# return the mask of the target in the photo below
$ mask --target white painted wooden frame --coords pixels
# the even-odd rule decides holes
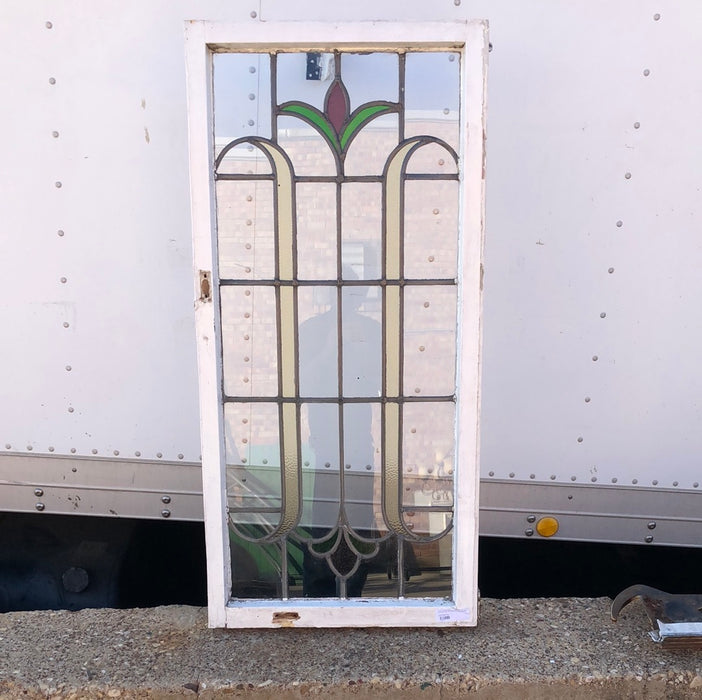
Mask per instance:
[[[487,29],[486,21],[402,23],[374,22],[312,23],[306,22],[229,24],[194,21],[186,23],[186,56],[195,291],[195,311],[199,369],[203,488],[207,558],[209,619],[210,627],[268,627],[471,626],[477,624],[477,578],[479,415],[481,283],[484,205],[484,160]],[[225,481],[225,455],[221,388],[222,360],[218,350],[220,329],[217,288],[217,262],[214,256],[216,232],[214,199],[212,105],[212,57],[215,52],[255,52],[273,49],[326,51],[352,48],[359,51],[446,50],[461,52],[461,140],[459,154],[460,187],[458,300],[456,469],[454,490],[453,600],[396,598],[339,600],[230,600],[231,580]],[[202,294],[202,272],[211,273],[210,295]]]

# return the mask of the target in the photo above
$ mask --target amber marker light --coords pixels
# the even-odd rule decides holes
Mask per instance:
[[[538,534],[544,537],[550,537],[554,535],[558,532],[559,526],[558,520],[552,517],[542,517],[536,524],[536,530]]]

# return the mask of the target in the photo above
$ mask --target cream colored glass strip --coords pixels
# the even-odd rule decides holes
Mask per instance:
[[[295,219],[293,189],[293,174],[291,164],[282,151],[275,144],[256,138],[255,143],[269,155],[276,178],[275,199],[277,218],[277,270],[280,281],[294,281],[294,228]],[[299,464],[299,424],[296,404],[284,403],[279,407],[281,411],[283,511],[279,525],[269,537],[271,539],[287,534],[298,525],[301,509],[301,482]],[[281,390],[283,398],[295,398],[297,393],[297,355],[295,339],[295,295],[292,286],[280,286],[278,294],[280,363]]]
[[[385,288],[384,302],[385,346],[385,381],[384,390],[386,398],[400,398],[402,365],[401,348],[401,293],[399,285],[390,284],[391,280],[399,280],[402,274],[401,255],[402,237],[403,167],[410,153],[422,141],[420,137],[411,139],[400,147],[390,158],[385,168],[384,183],[385,229],[385,276],[389,283]],[[384,449],[382,475],[382,502],[384,517],[388,528],[408,539],[418,539],[404,525],[401,514],[400,469],[401,432],[400,425],[400,405],[396,403],[385,403],[383,421]]]

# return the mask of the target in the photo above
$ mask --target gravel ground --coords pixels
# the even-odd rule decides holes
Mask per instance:
[[[269,630],[255,631],[209,630],[204,609],[178,606],[133,610],[44,611],[0,614],[0,698],[207,698],[253,696],[261,699],[318,695],[327,698],[376,695],[388,698],[445,698],[467,693],[479,698],[702,698],[702,651],[665,651],[648,639],[648,621],[640,602],[631,603],[615,624],[609,619],[609,599],[536,599],[482,600],[480,623],[476,629]]]

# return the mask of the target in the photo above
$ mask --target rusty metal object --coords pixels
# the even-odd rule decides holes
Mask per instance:
[[[622,609],[635,598],[641,598],[653,629],[649,633],[654,642],[659,643],[666,648],[702,649],[702,594],[672,594],[647,586],[638,584],[629,587],[616,596],[612,603],[611,610],[612,621],[616,621]]]

